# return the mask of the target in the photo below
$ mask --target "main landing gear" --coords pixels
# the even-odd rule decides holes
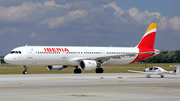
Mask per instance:
[[[80,74],[82,71],[77,65],[75,70],[74,68],[74,73],[76,74]]]
[[[28,74],[27,69],[29,67],[25,66],[24,65],[24,69],[23,74]]]
[[[95,72],[98,73],[103,73],[104,72],[103,67],[102,69],[100,65],[98,68],[96,68]],[[76,74],[80,74],[82,71],[80,68],[79,69],[77,65],[75,70],[74,68],[74,73]]]
[[[96,70],[96,73],[103,73],[104,72],[103,68],[100,67],[102,66],[98,67]]]
[[[161,78],[164,78],[164,75],[161,75]]]
[[[149,74],[146,75],[147,78],[151,78],[151,75]]]
[[[149,74],[147,74],[146,77],[149,78],[152,76]],[[164,75],[160,75],[161,78],[164,78]]]
[[[97,64],[96,73],[103,73],[104,71],[102,67],[101,69],[101,64],[103,63],[100,59]]]

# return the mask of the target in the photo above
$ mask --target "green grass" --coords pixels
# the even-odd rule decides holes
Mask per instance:
[[[132,70],[143,71],[145,68],[145,64],[136,63],[136,64],[120,65],[103,65],[102,68],[104,69],[104,73],[128,73],[128,70]],[[30,66],[28,69],[28,74],[60,74],[69,73],[73,73],[74,69],[74,67],[69,67],[59,71],[48,71],[46,67],[44,66]],[[0,74],[22,74],[22,72],[24,69],[24,67],[23,66],[7,65],[1,65],[0,68]],[[173,69],[174,68],[168,66],[171,65],[179,65],[179,63],[157,63],[155,64],[146,64],[147,69],[148,68],[154,66],[158,66],[164,68],[165,70],[172,71]],[[91,70],[89,71],[82,71],[82,73],[95,73],[95,70]]]

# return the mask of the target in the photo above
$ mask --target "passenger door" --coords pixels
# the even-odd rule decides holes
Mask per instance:
[[[27,58],[32,59],[33,57],[33,49],[30,48],[32,47],[26,47],[27,51]]]
[[[66,52],[62,52],[62,58],[66,58]]]

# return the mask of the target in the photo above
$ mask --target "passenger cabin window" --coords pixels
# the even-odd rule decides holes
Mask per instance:
[[[159,68],[155,67],[154,70],[157,70]]]

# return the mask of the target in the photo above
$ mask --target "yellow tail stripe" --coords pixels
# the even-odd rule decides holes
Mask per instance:
[[[145,34],[149,31],[155,28],[157,28],[157,23],[151,23],[151,24],[147,30]]]

